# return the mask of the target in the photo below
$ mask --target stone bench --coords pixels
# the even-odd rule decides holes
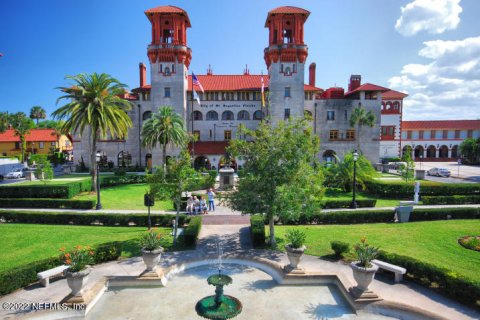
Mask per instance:
[[[37,273],[37,277],[42,285],[45,287],[48,287],[50,277],[63,273],[63,271],[69,268],[70,267],[66,265],[62,265],[42,272]]]
[[[374,259],[376,260],[372,260],[372,263],[378,266],[379,268],[387,270],[395,273],[395,282],[401,282],[403,278],[403,274],[407,273],[406,272],[406,269],[402,267],[391,264],[388,263],[383,261],[378,260]]]

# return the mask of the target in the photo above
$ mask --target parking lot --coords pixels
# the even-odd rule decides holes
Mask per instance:
[[[420,170],[425,170],[427,171],[434,167],[441,168],[445,168],[451,171],[451,178],[439,177],[434,177],[426,175],[426,180],[457,183],[460,182],[473,182],[480,183],[480,166],[458,165],[457,162],[415,162],[415,169]]]

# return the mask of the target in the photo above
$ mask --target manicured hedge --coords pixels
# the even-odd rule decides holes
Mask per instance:
[[[420,196],[440,196],[463,195],[480,195],[480,184],[476,183],[453,183],[451,184],[428,181],[422,181],[420,187]],[[382,182],[375,180],[366,183],[367,191],[368,193],[376,196],[382,198],[409,199],[413,198],[414,192],[414,182]]]
[[[26,198],[19,198],[1,199],[0,197],[0,207],[9,208],[57,208],[80,209],[91,209],[95,206],[96,202],[95,200],[82,200],[60,199]]]
[[[250,218],[250,232],[251,236],[252,244],[254,248],[261,247],[265,246],[265,241],[266,237],[265,234],[265,230],[264,219],[262,215],[251,215]]]
[[[424,205],[432,205],[453,204],[479,204],[480,202],[480,195],[454,195],[452,196],[422,196],[421,199]]]
[[[100,176],[101,178],[100,182],[102,187],[108,187],[127,184],[133,184],[146,183],[146,176],[144,175],[126,175],[124,176]]]
[[[36,185],[22,185],[0,186],[0,194],[2,198],[64,198],[69,199],[82,192],[91,190],[91,181],[88,179],[72,182],[61,185],[54,184]]]
[[[329,200],[322,203],[322,208],[328,209],[333,208],[349,208],[351,205],[352,201],[350,200]],[[365,200],[356,200],[357,206],[358,207],[375,207],[377,200],[371,200],[367,199]]]
[[[2,217],[9,222],[20,223],[45,224],[82,225],[101,224],[105,226],[128,226],[133,224],[137,226],[148,226],[148,214],[111,214],[89,213],[42,212],[30,212],[26,211],[18,212],[5,212],[0,212],[0,217]],[[151,214],[151,220],[153,225],[168,227],[171,227],[171,220],[175,218],[175,214]],[[190,218],[185,215],[179,215],[179,224],[185,224]]]
[[[184,238],[185,246],[189,247],[194,246],[196,245],[200,231],[201,231],[202,221],[202,217],[200,216],[196,216],[191,218],[189,223],[187,227],[184,230],[184,234],[183,232]]]
[[[29,263],[25,265],[1,272],[0,273],[0,296],[5,295],[30,284],[37,281],[37,273],[59,266],[63,264],[59,257],[51,257],[51,258]],[[122,242],[111,242],[107,243],[101,244],[94,248],[94,260],[96,264],[104,262],[118,259],[122,250]]]
[[[480,208],[446,208],[430,209],[416,208],[410,216],[410,221],[429,221],[436,220],[459,219],[480,219]]]
[[[397,265],[401,266],[407,269],[407,277],[412,280],[439,292],[462,303],[473,306],[480,309],[480,283],[465,279],[446,269],[438,267],[428,263],[422,262],[411,257],[380,251],[378,259]]]

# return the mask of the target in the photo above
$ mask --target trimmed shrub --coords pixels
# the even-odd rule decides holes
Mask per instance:
[[[460,183],[450,184],[428,181],[421,181],[420,196],[441,196],[464,195],[480,195],[480,183],[470,184]],[[381,198],[409,199],[413,198],[414,192],[414,182],[382,182],[375,180],[366,183],[367,191],[368,193]]]
[[[81,192],[90,191],[91,189],[91,180],[86,179],[74,182],[70,182],[62,185],[20,185],[0,186],[0,193],[3,198],[64,198],[69,199]]]
[[[397,265],[401,266],[407,269],[407,277],[411,280],[419,283],[443,294],[462,303],[480,308],[480,283],[470,280],[462,278],[448,270],[418,260],[410,257],[381,251],[379,253],[379,259]]]
[[[37,281],[37,273],[56,267],[63,264],[59,256],[57,257],[53,257],[29,263],[25,265],[16,267],[12,269],[0,272],[0,296],[5,295]],[[94,258],[95,264],[118,259],[122,250],[122,242],[112,242],[98,245],[94,249]]]
[[[343,255],[343,253],[348,252],[349,250],[349,244],[345,242],[339,241],[331,241],[331,248],[335,253],[335,255],[339,257]]]
[[[254,248],[260,247],[264,247],[265,245],[265,238],[266,240],[265,232],[265,228],[264,219],[262,215],[251,215],[250,218],[250,232],[251,236],[252,244]]]
[[[80,209],[91,209],[95,206],[96,202],[95,200],[81,200],[61,199],[25,198],[0,199],[0,207],[11,208],[57,208]]]
[[[422,196],[421,199],[424,205],[433,205],[454,204],[479,204],[480,202],[480,195],[454,195],[452,196]]]
[[[146,176],[144,175],[125,175],[123,176],[101,176],[101,186],[106,187],[128,184],[133,184],[146,183]]]
[[[333,208],[349,208],[351,205],[352,201],[350,200],[329,200],[322,203],[322,208],[328,209]],[[374,200],[367,199],[363,199],[361,200],[356,200],[357,206],[358,207],[375,207],[377,200],[373,199]]]
[[[191,217],[189,224],[184,230],[184,234],[183,232],[184,238],[185,246],[189,247],[194,246],[196,245],[201,228],[202,224],[202,218],[201,216]]]
[[[100,224],[106,226],[128,226],[132,224],[139,226],[148,226],[148,214],[112,214],[90,213],[49,212],[34,212],[22,211],[20,212],[0,212],[0,216],[7,220],[8,222],[21,223],[69,225],[83,225]],[[174,214],[152,214],[151,217],[152,225],[167,227],[171,227],[171,220],[176,218]],[[189,221],[190,218],[185,215],[179,215],[179,224],[183,224]]]
[[[480,219],[480,208],[470,208],[448,208],[430,209],[416,208],[410,216],[410,221],[427,221],[436,220],[459,219]]]

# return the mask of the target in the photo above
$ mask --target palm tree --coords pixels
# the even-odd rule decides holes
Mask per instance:
[[[65,78],[73,81],[75,85],[68,87],[59,87],[60,90],[67,94],[57,99],[57,103],[61,100],[66,99],[70,102],[56,110],[52,115],[56,118],[61,119],[65,118],[66,120],[62,128],[62,132],[78,132],[81,136],[87,127],[91,138],[90,171],[92,175],[92,190],[96,192],[96,181],[98,174],[95,164],[96,163],[97,141],[99,137],[105,137],[108,133],[112,136],[123,138],[128,135],[128,129],[133,126],[131,119],[126,112],[131,109],[131,103],[123,99],[118,95],[123,95],[126,87],[116,79],[105,73],[100,74],[94,73],[92,74],[80,74],[76,76],[68,76]]]
[[[182,117],[178,114],[174,112],[172,108],[168,106],[163,106],[147,120],[144,122],[141,133],[142,141],[143,146],[152,149],[159,143],[162,147],[162,163],[165,173],[166,167],[166,151],[167,145],[182,146],[187,142],[187,135]]]
[[[367,126],[372,127],[375,125],[376,117],[374,113],[370,110],[367,112],[365,108],[360,106],[359,107],[355,107],[355,108],[352,113],[350,119],[350,126],[353,127],[357,126],[357,150],[361,151],[360,146],[360,138],[361,136],[360,131],[362,126]]]
[[[46,117],[46,111],[40,106],[33,106],[30,111],[30,118],[32,119],[36,119],[36,125],[38,126],[39,119],[45,119]]]
[[[26,161],[25,160],[26,138],[26,136],[34,126],[33,121],[27,117],[25,113],[19,112],[9,116],[10,125],[11,125],[14,131],[14,135],[20,138],[20,143],[22,155],[22,162]]]

